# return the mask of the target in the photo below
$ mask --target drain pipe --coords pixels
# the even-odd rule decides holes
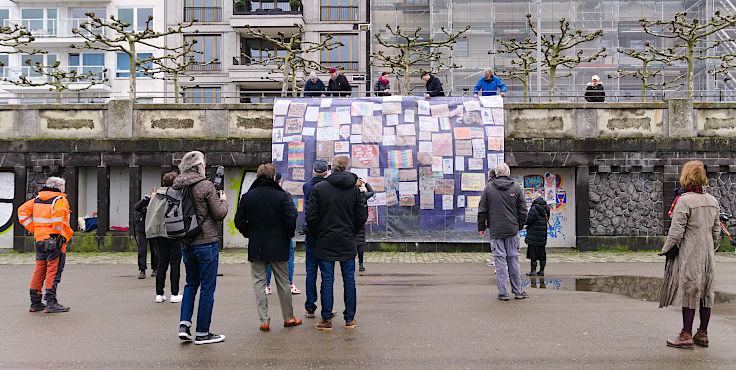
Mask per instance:
[[[372,28],[370,27],[371,21],[371,0],[366,0],[366,24],[368,24],[368,28],[366,32],[366,87],[365,85],[366,91],[365,97],[370,96],[370,94],[372,87],[370,55],[371,53],[371,34]]]

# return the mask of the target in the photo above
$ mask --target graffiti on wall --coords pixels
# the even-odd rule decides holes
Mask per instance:
[[[574,215],[569,213],[574,211],[574,207],[568,207],[568,202],[573,201],[574,191],[572,178],[573,174],[571,169],[531,169],[512,169],[512,176],[523,186],[525,199],[529,210],[534,199],[541,197],[546,200],[550,207],[551,212],[547,231],[548,237],[548,246],[563,247],[573,247],[575,243]],[[526,235],[526,228],[519,233],[522,243]]]
[[[0,171],[0,249],[5,248],[12,248],[13,226],[14,213],[13,210],[14,188],[14,173],[11,171]]]

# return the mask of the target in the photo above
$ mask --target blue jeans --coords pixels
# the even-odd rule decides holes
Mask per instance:
[[[344,290],[344,295],[345,309],[343,312],[346,323],[353,320],[356,312],[356,286],[354,277],[355,269],[355,260],[351,259],[347,261],[340,261]],[[322,309],[321,314],[323,319],[328,319],[334,317],[333,311],[333,290],[335,261],[319,261],[319,267],[322,279],[320,292]]]
[[[288,275],[289,283],[293,285],[294,262],[294,247],[293,240],[290,240],[290,251],[288,263]],[[271,276],[271,267],[269,263],[267,266],[267,286],[270,286]]]
[[[305,308],[307,311],[314,312],[317,307],[315,303],[317,299],[317,289],[316,285],[318,266],[318,261],[316,255],[316,239],[312,236],[307,235],[305,240],[306,260],[305,258],[306,270],[306,297]]]
[[[214,294],[216,287],[216,281],[219,257],[219,251],[217,242],[209,244],[193,245],[188,248],[182,246],[182,254],[186,272],[186,279],[181,306],[180,324],[184,324],[191,327],[191,323],[194,307],[195,298],[197,291],[201,286],[198,311],[197,316],[196,335],[203,336],[209,334],[209,330],[214,301]]]

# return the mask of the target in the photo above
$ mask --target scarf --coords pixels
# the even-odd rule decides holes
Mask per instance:
[[[387,78],[384,78],[382,75],[380,78],[379,76],[379,80],[384,84],[387,84],[389,82]]]
[[[703,187],[698,185],[691,185],[691,186],[680,188],[676,190],[677,194],[677,195],[672,204],[668,212],[668,217],[672,218],[671,217],[676,204],[680,196],[688,192],[700,193],[701,195],[703,192]]]

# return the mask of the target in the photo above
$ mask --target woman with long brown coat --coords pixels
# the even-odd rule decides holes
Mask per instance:
[[[672,221],[662,252],[666,253],[679,246],[679,250],[665,279],[673,282],[664,287],[663,295],[670,298],[662,302],[661,306],[678,304],[682,306],[683,327],[679,337],[667,341],[667,346],[692,349],[694,344],[704,347],[708,347],[707,328],[714,299],[714,246],[719,240],[720,233],[719,222],[719,202],[712,196],[703,192],[703,186],[707,186],[707,176],[701,161],[692,161],[684,164],[680,180],[681,188],[670,210]],[[693,338],[692,329],[696,308],[699,308],[700,320],[700,328]]]

